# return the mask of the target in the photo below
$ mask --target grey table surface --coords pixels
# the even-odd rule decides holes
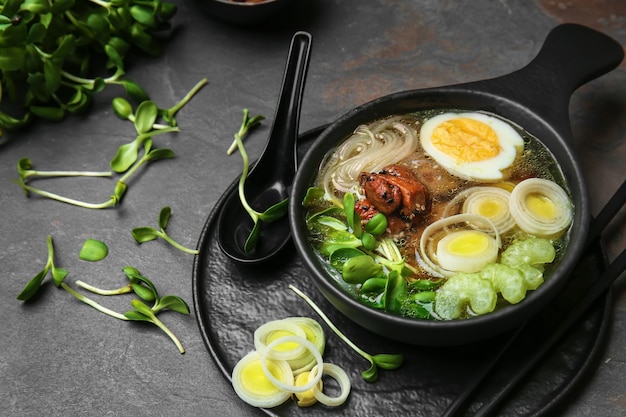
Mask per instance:
[[[38,123],[23,131],[6,133],[0,146],[0,319],[0,416],[65,416],[69,415],[162,416],[170,415],[253,416],[261,414],[240,401],[207,352],[194,316],[168,315],[163,318],[187,349],[182,356],[165,335],[153,328],[130,325],[100,314],[48,283],[34,302],[22,303],[15,298],[23,286],[46,263],[46,235],[54,238],[57,264],[69,270],[68,283],[78,279],[111,287],[125,282],[121,267],[132,264],[157,284],[162,293],[178,294],[191,304],[193,257],[158,241],[136,245],[129,231],[136,226],[155,225],[159,209],[167,204],[172,207],[171,234],[184,245],[195,247],[204,222],[220,195],[241,171],[241,159],[224,154],[240,121],[243,107],[269,118],[246,144],[253,159],[261,150],[273,116],[290,38],[295,30],[307,30],[313,35],[313,48],[300,125],[301,132],[328,122],[359,104],[396,91],[477,80],[502,75],[522,67],[534,57],[550,29],[563,21],[581,23],[603,31],[626,46],[626,4],[619,0],[593,1],[545,1],[319,0],[299,0],[275,21],[256,27],[239,27],[207,17],[194,2],[177,0],[179,8],[165,52],[160,58],[137,57],[128,71],[129,78],[138,80],[163,108],[176,102],[199,80],[206,77],[210,83],[177,115],[181,133],[160,138],[158,144],[175,150],[176,158],[151,165],[133,182],[121,207],[94,211],[35,197],[27,198],[15,183],[17,159],[28,156],[39,169],[105,170],[117,147],[135,137],[132,126],[114,116],[109,101],[120,92],[109,89],[99,96],[87,116],[70,118],[58,124]],[[571,98],[571,116],[576,150],[588,181],[593,213],[597,212],[626,176],[626,62],[618,69],[581,87]],[[626,416],[626,296],[619,281],[613,294],[611,328],[599,362],[561,412],[564,416]],[[45,188],[92,202],[108,199],[111,183],[88,180],[66,179],[45,181]],[[111,252],[103,262],[91,263],[78,260],[77,254],[86,237],[106,241]],[[623,210],[604,236],[610,259],[626,246]],[[106,304],[123,312],[128,300],[111,300]],[[414,415],[422,415],[417,403]]]

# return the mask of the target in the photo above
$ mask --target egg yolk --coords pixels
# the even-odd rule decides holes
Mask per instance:
[[[531,193],[526,196],[525,201],[526,205],[531,212],[537,216],[546,219],[551,219],[556,217],[557,213],[557,209],[553,201],[546,197],[545,195],[537,193]]]
[[[242,377],[241,379],[245,389],[258,395],[264,396],[268,396],[272,395],[279,390],[265,375],[260,361],[255,361],[245,366],[242,372]],[[268,361],[267,366],[270,373],[279,380],[282,380],[282,373],[278,367],[270,361]]]
[[[489,246],[489,237],[483,233],[479,232],[472,232],[468,231],[459,233],[447,243],[446,249],[452,254],[464,256],[476,256],[486,251]]]
[[[433,130],[431,142],[438,150],[463,163],[487,160],[497,156],[501,150],[497,134],[488,124],[480,121],[468,118],[458,118],[441,123]]]

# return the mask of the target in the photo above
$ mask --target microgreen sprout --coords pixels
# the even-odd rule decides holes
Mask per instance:
[[[146,242],[154,240],[160,237],[176,248],[186,253],[193,254],[199,254],[198,250],[185,247],[170,237],[166,232],[166,228],[169,222],[171,215],[171,208],[167,206],[161,209],[158,220],[159,230],[149,226],[134,228],[131,233],[136,242],[140,244]]]
[[[146,100],[148,95],[139,84],[125,78],[124,61],[131,48],[136,47],[153,56],[162,53],[163,41],[157,38],[156,32],[170,27],[169,22],[178,9],[175,4],[157,0],[127,0],[123,1],[93,0],[77,2],[69,0],[61,0],[53,2],[35,0],[31,1],[3,1],[0,19],[0,36],[3,40],[3,46],[0,50],[0,70],[3,75],[0,81],[0,91],[6,91],[0,98],[9,100],[9,106],[3,106],[21,114],[11,115],[0,111],[0,129],[16,129],[28,124],[36,118],[59,121],[67,115],[85,111],[93,101],[93,96],[111,85],[121,86],[129,96],[138,101]],[[98,74],[91,78],[86,78],[83,74]]]
[[[144,154],[123,176],[119,178],[109,199],[101,203],[94,203],[86,202],[63,196],[34,187],[28,184],[23,180],[15,181],[27,194],[32,193],[61,202],[80,207],[91,209],[102,209],[116,206],[120,204],[124,195],[128,188],[127,183],[131,176],[140,168],[147,163],[161,159],[165,159],[174,157],[173,151],[166,148],[158,148],[152,149],[152,139],[147,139],[144,143]]]
[[[95,239],[86,239],[79,253],[79,258],[82,260],[94,262],[99,261],[105,258],[108,254],[108,246],[103,242],[99,240]]]
[[[357,346],[341,332],[319,307],[308,296],[292,285],[288,287],[308,303],[333,331],[343,341],[361,356],[370,362],[370,367],[361,373],[364,380],[368,382],[375,382],[378,378],[378,368],[386,370],[394,370],[400,367],[403,362],[403,355],[399,354],[380,354],[372,355],[364,351]]]
[[[18,161],[17,168],[20,179],[16,182],[24,191],[27,195],[31,192],[40,196],[69,204],[92,209],[100,209],[118,206],[127,189],[128,179],[143,165],[148,162],[173,157],[174,153],[170,149],[158,148],[152,149],[153,137],[157,135],[168,133],[174,133],[179,131],[175,115],[202,87],[208,83],[207,79],[202,79],[187,93],[183,99],[170,108],[166,109],[161,109],[153,102],[147,99],[141,102],[134,114],[131,104],[123,98],[118,97],[113,100],[113,109],[118,117],[132,122],[137,132],[136,138],[131,142],[120,146],[110,163],[111,169],[122,176],[116,183],[113,193],[109,199],[101,203],[93,203],[81,201],[43,190],[27,184],[28,178],[43,177],[78,176],[95,177],[113,176],[113,172],[73,171],[38,171],[33,169],[32,161],[27,158],[23,158]],[[165,125],[156,123],[159,118],[164,120],[169,124]],[[139,159],[140,150],[143,145],[144,151],[143,157]]]
[[[46,264],[42,270],[31,279],[17,297],[18,300],[26,301],[32,298],[39,290],[43,281],[49,272],[51,272],[54,284],[58,287],[62,284],[65,278],[68,274],[68,271],[62,268],[57,267],[54,263],[54,250],[52,236],[48,235],[47,240],[47,249],[48,255]]]
[[[243,162],[243,167],[241,176],[238,185],[238,189],[239,195],[242,205],[252,220],[254,225],[244,245],[244,251],[249,252],[255,248],[260,234],[260,226],[261,222],[270,223],[279,219],[286,215],[287,211],[288,199],[283,200],[271,206],[262,212],[257,211],[252,208],[248,202],[245,195],[245,184],[249,170],[249,159],[243,143],[243,139],[253,127],[257,126],[264,118],[263,116],[257,116],[250,118],[248,109],[244,109],[242,123],[238,131],[234,136],[234,144],[241,154]],[[233,144],[228,151],[229,155],[233,151]]]
[[[129,266],[122,268],[129,281],[127,285],[116,289],[110,290],[101,289],[79,280],[76,281],[76,285],[93,293],[106,296],[134,293],[140,298],[131,300],[131,305],[133,309],[121,314],[102,305],[90,298],[85,296],[72,288],[65,280],[68,274],[67,270],[57,267],[54,263],[54,249],[52,237],[48,235],[47,240],[48,255],[45,267],[29,281],[17,297],[18,300],[25,301],[30,300],[39,290],[45,277],[51,272],[53,281],[56,286],[63,289],[80,301],[90,306],[100,312],[117,319],[125,321],[143,321],[152,323],[161,329],[175,344],[181,353],[185,351],[179,339],[155,316],[162,311],[169,310],[187,315],[189,314],[189,306],[180,296],[168,295],[160,297],[154,284],[134,267]],[[89,240],[87,246],[95,246],[98,250],[102,250],[104,243],[96,240]],[[152,308],[143,302],[153,302]],[[103,255],[99,254],[92,257],[95,259]]]
[[[168,295],[160,297],[154,284],[134,267],[128,266],[122,269],[130,281],[128,285],[115,290],[103,290],[84,283],[81,281],[76,283],[85,289],[101,295],[113,295],[133,292],[140,298],[131,300],[131,305],[133,309],[128,311],[123,314],[123,318],[117,317],[123,320],[140,321],[152,323],[163,331],[175,344],[181,353],[186,353],[180,341],[162,321],[157,318],[157,314],[167,309],[176,312],[187,315],[190,313],[188,305],[180,296]],[[152,308],[143,302],[153,302]]]

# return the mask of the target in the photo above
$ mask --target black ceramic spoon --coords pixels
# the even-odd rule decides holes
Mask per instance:
[[[261,155],[248,174],[245,185],[246,198],[251,207],[260,212],[288,198],[297,166],[296,155],[296,141],[298,134],[300,108],[309,61],[311,41],[311,34],[299,31],[295,33],[292,39],[282,83],[277,109],[268,141]],[[255,247],[249,251],[244,251],[244,245],[254,225],[250,216],[243,207],[236,187],[230,187],[217,221],[219,247],[228,257],[240,263],[251,264],[266,262],[280,254],[291,240],[291,232],[287,216],[270,223],[260,222],[260,236]]]

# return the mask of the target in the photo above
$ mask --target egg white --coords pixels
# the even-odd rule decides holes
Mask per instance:
[[[438,115],[427,120],[422,126],[420,132],[420,142],[425,152],[452,174],[464,179],[480,181],[498,181],[504,178],[502,171],[511,166],[517,155],[518,149],[523,148],[523,140],[514,128],[505,122],[495,117],[486,114],[473,112],[461,113],[453,113],[449,112]],[[453,156],[443,152],[434,145],[432,141],[433,131],[441,124],[447,121],[466,118],[471,119],[484,123],[492,128],[496,134],[500,148],[499,154],[491,158],[477,161],[459,161]]]

